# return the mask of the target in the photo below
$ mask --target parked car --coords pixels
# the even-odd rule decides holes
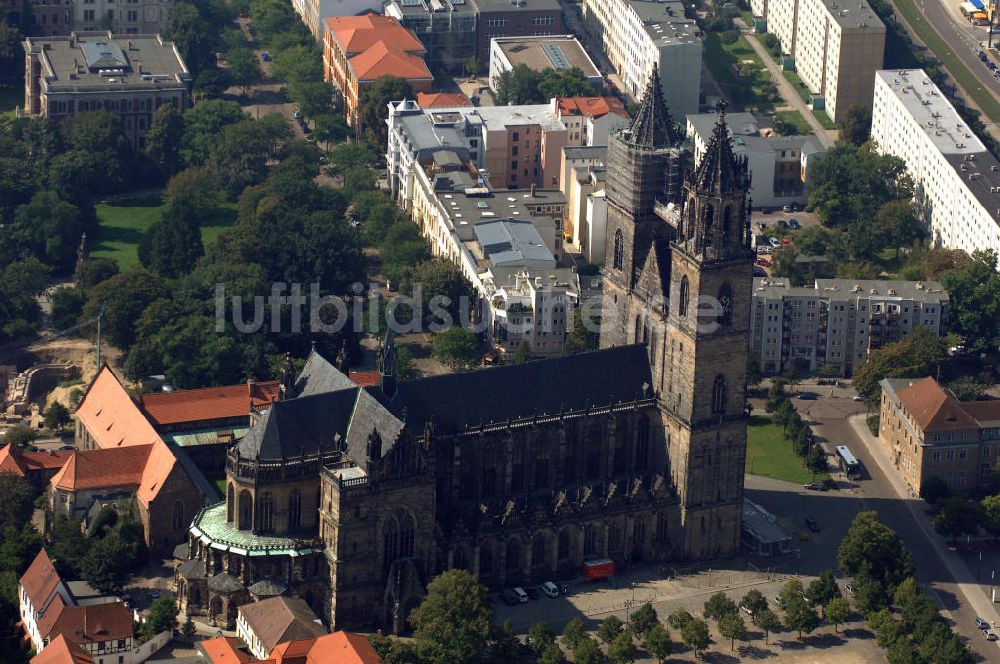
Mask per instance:
[[[748,607],[741,605],[740,608],[746,615],[752,618],[753,618],[754,614]]]
[[[997,641],[998,637],[996,633],[991,629],[986,629],[988,630],[984,630],[984,634],[985,638],[989,641]]]
[[[260,55],[261,60],[267,62],[271,61],[271,57],[268,51],[262,51]]]
[[[558,587],[554,583],[550,581],[545,581],[540,587],[542,591],[550,598],[554,598],[558,597],[560,593]]]
[[[812,482],[804,485],[804,488],[808,490],[819,491],[826,491],[826,486],[821,483]]]
[[[540,594],[537,588],[531,587],[524,589],[530,599],[535,600],[539,599],[541,595]]]
[[[769,274],[762,268],[755,265],[752,270],[752,277],[765,277]]]
[[[301,118],[302,116],[300,110],[296,109],[294,110],[293,111],[293,117],[297,119]]]
[[[780,596],[781,595],[775,595],[773,599],[773,604],[780,609],[784,609],[784,603]]]
[[[60,447],[61,452],[62,451],[72,451],[77,449],[74,445],[64,445]]]
[[[802,392],[797,396],[801,400],[817,400],[817,395],[812,392]]]
[[[799,223],[797,219],[793,218],[788,221],[788,227],[794,230],[797,230],[801,228],[801,224]]]
[[[988,69],[994,70],[997,69],[997,65],[991,61],[987,62]]]
[[[819,524],[817,520],[813,518],[809,517],[805,519],[806,526],[814,533],[818,533],[821,529]]]
[[[852,401],[859,402],[864,401],[864,397],[860,395],[856,395],[852,397]]]
[[[852,596],[856,595],[855,594],[855,591],[852,585],[848,584],[847,583],[844,587],[846,593],[847,593]]]
[[[977,51],[977,55],[981,61],[985,63],[986,62],[988,61],[988,57],[986,53],[984,51],[980,50],[981,51]]]
[[[984,619],[980,617],[975,617],[975,623],[978,629],[983,630],[988,630],[991,626],[989,622]]]
[[[502,596],[503,600],[509,605],[514,606],[520,604],[527,603],[528,599],[528,596],[524,589],[519,587],[504,589]]]
[[[775,238],[771,238],[770,237],[769,242],[772,247],[776,248],[780,247],[782,243],[779,239]]]

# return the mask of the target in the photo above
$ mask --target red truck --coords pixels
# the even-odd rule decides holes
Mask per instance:
[[[601,559],[597,560],[589,561],[583,563],[583,571],[585,578],[589,581],[598,581],[609,577],[613,575],[615,571],[615,563],[609,559]]]

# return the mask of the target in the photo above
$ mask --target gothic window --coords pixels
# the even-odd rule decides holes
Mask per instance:
[[[239,502],[239,521],[238,528],[244,530],[252,528],[253,506],[253,499],[249,491],[245,490],[240,493]]]
[[[496,469],[494,465],[489,467],[485,468],[482,487],[482,495],[485,497],[493,496],[496,492]]]
[[[714,207],[711,205],[706,205],[704,215],[704,240],[705,246],[710,246],[712,243],[712,237],[714,221]]]
[[[597,548],[597,534],[596,527],[592,526],[588,526],[585,531],[584,540],[584,556],[595,555]]]
[[[627,447],[630,436],[628,421],[623,419],[618,422],[616,433],[615,449],[613,455],[613,472],[616,474],[621,474],[625,472],[628,465]]]
[[[640,339],[642,327],[641,317],[637,316],[635,320],[634,335],[634,343],[639,343]]]
[[[723,328],[727,328],[731,326],[732,322],[733,304],[733,293],[731,287],[727,281],[720,288],[718,297],[719,317],[719,323]]]
[[[493,557],[491,548],[489,544],[484,544],[480,551],[479,562],[479,573],[480,577],[492,574],[493,570]]]
[[[636,441],[635,466],[636,470],[646,470],[648,461],[650,430],[650,422],[648,416],[642,415],[639,420]]]
[[[521,563],[521,545],[519,540],[515,537],[508,541],[506,549],[506,560],[505,562],[507,570],[515,570],[519,568]]]
[[[725,414],[727,403],[727,388],[725,378],[720,374],[715,379],[713,387],[711,409],[712,414],[717,415]]]
[[[678,301],[678,314],[679,318],[686,318],[688,314],[689,301],[690,297],[690,288],[688,279],[686,275],[683,275],[680,282],[680,289]]]
[[[656,542],[661,544],[668,542],[669,532],[669,524],[667,515],[661,512],[657,517],[656,536],[655,534]]]
[[[545,565],[546,544],[545,537],[541,534],[537,534],[532,541],[532,562],[534,566]]]
[[[398,558],[399,551],[399,532],[398,525],[395,518],[389,518],[384,525],[383,540],[383,566],[386,571],[391,563]]]
[[[549,486],[548,458],[539,458],[535,460],[535,489],[546,488]]]
[[[261,497],[259,509],[260,509],[260,518],[258,530],[264,531],[268,531],[272,530],[273,526],[274,500],[273,495],[269,492],[264,492]]]
[[[176,500],[173,505],[172,524],[174,530],[179,530],[185,526],[184,519],[184,505],[180,500]]]
[[[692,234],[697,233],[696,214],[696,205],[695,198],[691,198],[688,204],[688,232]]]
[[[399,557],[404,558],[414,556],[414,544],[415,528],[412,516],[408,513],[404,513],[401,518],[401,524],[399,542]]]
[[[722,239],[727,239],[731,231],[732,215],[732,207],[727,205],[724,209],[722,220]]]
[[[568,529],[564,529],[559,535],[557,545],[557,559],[561,561],[566,560],[570,557],[570,537]]]
[[[293,489],[290,494],[289,499],[289,529],[292,530],[297,529],[301,527],[301,492],[297,489]]]
[[[234,518],[234,512],[235,508],[234,501],[234,489],[232,484],[227,485],[227,523],[232,522]]]
[[[513,455],[511,482],[511,489],[512,493],[519,493],[523,491],[525,482],[524,471],[524,451],[522,446],[519,445],[514,448]]]
[[[467,559],[465,551],[463,548],[459,547],[454,550],[452,560],[452,567],[455,569],[467,569]]]
[[[588,452],[587,463],[587,476],[591,479],[598,478],[600,474],[600,451],[595,449]]]
[[[620,228],[616,230],[614,242],[614,247],[613,268],[620,270],[623,268],[624,256],[624,238],[622,230]]]

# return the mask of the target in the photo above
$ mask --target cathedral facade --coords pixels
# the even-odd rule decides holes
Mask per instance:
[[[396,381],[393,344],[382,349],[380,386],[360,387],[314,352],[300,375],[230,452],[226,502],[206,509],[215,519],[195,519],[189,539],[187,573],[207,577],[233,569],[241,587],[308,595],[334,628],[406,631],[409,612],[422,601],[428,580],[447,569],[464,568],[492,589],[579,576],[584,561],[609,558],[619,565],[731,555],[738,548],[745,448],[744,380],[751,285],[746,164],[733,156],[723,114],[700,168],[690,170],[655,74],[634,122],[610,140],[608,241],[601,351],[413,381]]]

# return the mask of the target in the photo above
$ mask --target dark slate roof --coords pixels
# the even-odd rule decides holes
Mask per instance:
[[[658,68],[655,63],[644,93],[641,104],[630,127],[630,137],[629,142],[650,147],[671,147],[680,142],[681,137],[677,135],[673,120],[665,103],[662,92]]]
[[[589,407],[631,401],[643,395],[643,384],[649,389],[652,381],[647,352],[644,345],[629,345],[574,355],[455,374],[438,376],[398,383],[398,392],[391,401],[384,398],[378,388],[365,388],[372,394],[378,396],[407,427],[419,429],[432,420],[439,430],[455,432],[466,427],[564,411],[583,410]],[[383,436],[383,451],[386,446]]]
[[[335,434],[346,435],[358,389],[356,385],[351,389],[311,395],[274,403],[260,418],[237,444],[240,456],[263,461],[273,461],[334,450],[336,446],[334,438]]]
[[[270,578],[265,578],[255,583],[248,588],[249,592],[258,597],[270,597],[282,595],[287,591],[287,587],[278,581]]]
[[[295,383],[295,393],[299,396],[305,396],[353,388],[357,386],[345,375],[313,349]]]
[[[205,569],[205,564],[201,561],[197,559],[191,559],[180,565],[177,570],[178,575],[182,578],[191,580],[208,578]]]
[[[747,157],[738,157],[734,154],[731,140],[725,120],[725,103],[720,101],[717,121],[711,138],[700,163],[694,175],[695,183],[698,190],[716,192],[733,190],[739,187],[748,187],[747,176]]]
[[[209,579],[207,584],[210,589],[218,592],[229,593],[241,591],[246,589],[243,583],[237,578],[227,573],[223,572],[215,575]]]
[[[368,439],[373,431],[377,431],[381,440],[381,457],[386,456],[401,433],[404,423],[384,406],[379,401],[369,390],[374,391],[376,395],[381,396],[381,388],[376,386],[359,391],[346,437],[348,453],[355,462],[367,468],[367,449]]]

